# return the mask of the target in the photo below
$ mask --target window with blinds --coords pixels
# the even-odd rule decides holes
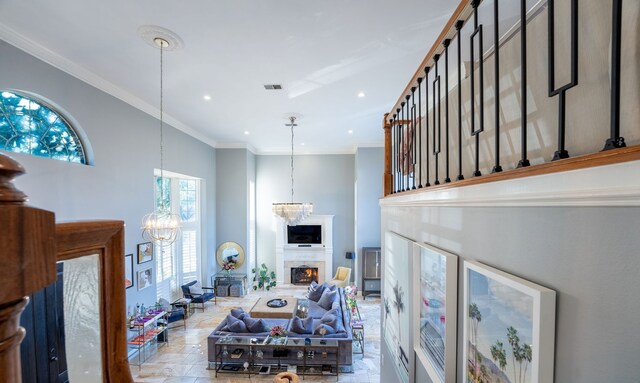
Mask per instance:
[[[181,234],[172,245],[158,246],[157,269],[157,298],[164,298],[171,301],[182,297],[181,285],[198,279],[200,272],[201,226],[200,211],[200,180],[191,178],[169,177],[164,177],[163,183],[165,192],[165,196],[160,196],[160,177],[156,177],[156,209],[169,207],[172,212],[180,216],[182,223]]]

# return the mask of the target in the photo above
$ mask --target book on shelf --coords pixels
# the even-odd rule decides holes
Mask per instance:
[[[332,374],[332,370],[330,365],[323,365],[322,368],[322,374],[327,375]]]
[[[236,359],[240,358],[243,355],[244,351],[244,350],[240,348],[236,348],[231,354],[231,358]]]
[[[293,373],[297,373],[297,365],[288,365],[287,368],[287,372]]]

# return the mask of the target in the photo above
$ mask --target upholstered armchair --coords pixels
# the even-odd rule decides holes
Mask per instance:
[[[167,313],[163,320],[168,328],[183,327],[186,329],[186,306],[178,306],[173,303],[169,303],[165,298],[160,298],[159,303],[163,310]]]
[[[339,287],[345,287],[349,284],[350,280],[351,272],[351,268],[350,268],[339,266],[336,271],[336,273],[332,280],[327,283],[333,284]]]
[[[202,287],[197,281],[193,281],[181,286],[183,293],[184,298],[190,299],[192,304],[201,304],[200,310],[204,311],[204,303],[214,298],[214,304],[217,303],[214,287]]]

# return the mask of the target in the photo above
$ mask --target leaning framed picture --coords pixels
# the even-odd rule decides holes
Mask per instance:
[[[384,265],[383,284],[383,306],[384,314],[382,318],[382,330],[381,334],[392,357],[391,362],[394,366],[398,383],[408,383],[412,380],[408,377],[413,373],[414,367],[413,348],[412,344],[413,334],[410,323],[410,310],[413,290],[410,289],[412,276],[410,264],[412,263],[413,247],[413,241],[389,231],[385,233],[383,248],[384,249],[383,258]]]
[[[550,289],[494,268],[476,262],[464,261],[464,271],[463,360],[463,382],[494,381],[517,383],[533,382],[548,383],[553,382],[554,370],[555,305],[556,293]]]
[[[417,362],[422,364],[433,382],[454,382],[456,378],[457,336],[457,307],[458,257],[441,249],[425,244],[414,243],[414,250],[415,267],[413,267],[414,293],[414,349],[417,358]]]
[[[129,254],[125,255],[125,288],[127,289],[133,287],[134,276],[133,271],[133,254]]]
[[[137,245],[138,264],[149,262],[153,260],[153,243],[151,242],[144,242],[146,243],[141,243]]]
[[[152,270],[154,270],[150,267],[145,269],[139,270],[137,276],[138,290],[142,290],[152,285],[153,281],[152,274]]]

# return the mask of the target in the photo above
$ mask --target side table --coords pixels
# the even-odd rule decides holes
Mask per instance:
[[[172,306],[180,308],[183,308],[185,315],[185,319],[186,319],[194,313],[194,306],[191,305],[191,299],[186,298],[182,297],[184,298],[180,298],[175,301],[171,303]]]

